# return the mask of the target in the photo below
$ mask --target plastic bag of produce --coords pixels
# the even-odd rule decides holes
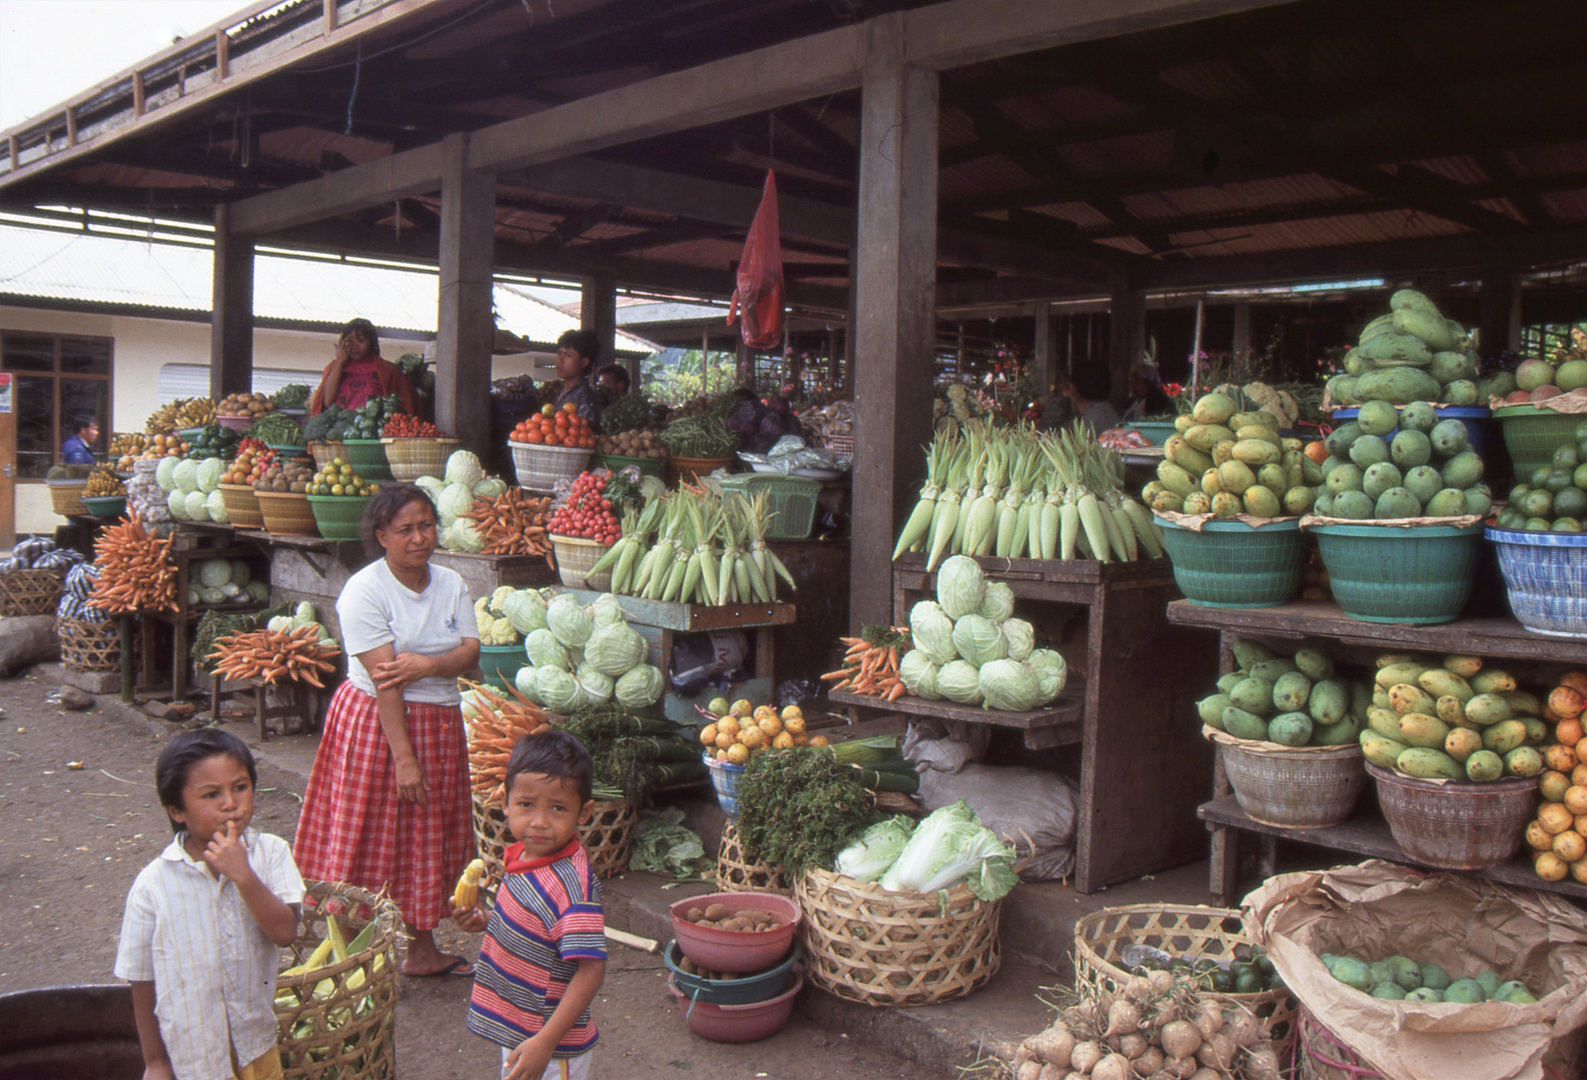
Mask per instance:
[[[985,585],[983,572],[974,559],[963,555],[955,555],[944,561],[937,571],[937,600],[946,614],[956,621],[966,615],[979,611],[984,595]]]
[[[940,666],[958,657],[952,638],[954,623],[935,601],[918,601],[911,609],[910,618],[911,636],[915,650],[922,652],[930,661]]]
[[[1408,1080],[1540,1080],[1544,1077],[1572,1075],[1557,1053],[1575,1051],[1587,1013],[1587,919],[1564,898],[1455,873],[1433,875],[1371,859],[1358,865],[1272,877],[1245,898],[1241,908],[1246,931],[1265,949],[1285,984],[1329,1032],[1373,1071]],[[1526,1005],[1494,1000],[1466,1006],[1373,998],[1337,980],[1321,962],[1323,952],[1370,961],[1396,956],[1439,963],[1451,976],[1493,971],[1503,980],[1520,980],[1539,999]]]

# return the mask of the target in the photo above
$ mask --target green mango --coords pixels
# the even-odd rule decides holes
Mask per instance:
[[[1355,720],[1348,716],[1335,723],[1326,725],[1314,724],[1311,744],[1321,746],[1338,746],[1349,745],[1357,741],[1359,733],[1359,727]]]
[[[1510,706],[1512,715],[1521,714],[1532,716],[1541,716],[1543,701],[1536,695],[1524,690],[1510,690],[1497,692]]]
[[[1539,717],[1522,716],[1515,718],[1526,724],[1528,730],[1527,745],[1532,746],[1540,745],[1549,740],[1552,728]]]
[[[1512,675],[1499,668],[1487,667],[1468,679],[1478,695],[1515,691],[1517,687],[1516,681]]]
[[[1231,691],[1229,695],[1236,707],[1262,717],[1267,717],[1274,712],[1272,697],[1273,683],[1253,675],[1244,680]]]
[[[1476,373],[1476,366],[1468,355],[1462,351],[1446,350],[1438,350],[1433,353],[1432,359],[1426,370],[1434,378],[1446,387],[1451,383],[1464,380],[1469,381]]]
[[[1389,688],[1390,707],[1398,714],[1420,713],[1432,717],[1436,717],[1436,701],[1417,685],[1409,683],[1400,683]]]
[[[1434,498],[1444,487],[1443,479],[1439,470],[1429,465],[1424,465],[1411,468],[1405,474],[1402,484],[1424,506]]]
[[[1349,692],[1342,682],[1327,677],[1313,684],[1308,700],[1308,709],[1315,722],[1325,725],[1336,723],[1345,717],[1349,710]]]
[[[1425,504],[1424,516],[1438,518],[1461,517],[1466,515],[1467,509],[1464,491],[1456,488],[1444,488]]]
[[[1432,362],[1432,351],[1426,343],[1418,337],[1407,333],[1396,332],[1378,335],[1359,348],[1364,356],[1380,365],[1425,368]],[[1361,377],[1368,378],[1379,373],[1375,371]]]
[[[1468,721],[1485,727],[1497,724],[1509,719],[1512,711],[1508,701],[1494,693],[1479,692],[1465,703],[1465,716]],[[1472,681],[1473,690],[1477,688],[1476,680]],[[1476,679],[1482,679],[1480,673]]]
[[[1228,396],[1217,392],[1212,392],[1204,395],[1195,402],[1192,412],[1195,422],[1201,424],[1224,424],[1238,412],[1238,404]]]
[[[1236,706],[1230,706],[1224,710],[1222,718],[1222,730],[1236,738],[1264,742],[1267,738],[1267,724],[1263,718]]]
[[[1253,484],[1244,491],[1243,502],[1246,513],[1256,518],[1273,518],[1279,516],[1282,511],[1282,504],[1278,496],[1270,489],[1260,484]]]
[[[1491,970],[1483,970],[1475,978],[1486,998],[1490,999],[1494,997],[1501,983],[1498,974]]]
[[[1434,453],[1443,458],[1452,457],[1464,451],[1468,444],[1468,432],[1464,423],[1457,419],[1445,419],[1435,425],[1429,435]]]
[[[1359,737],[1366,760],[1381,767],[1391,769],[1395,767],[1399,756],[1411,749],[1396,740],[1389,739],[1373,731],[1363,731]]]
[[[1227,695],[1232,691],[1233,687],[1248,676],[1244,671],[1234,671],[1221,676],[1216,684],[1220,693]]]
[[[1221,492],[1238,496],[1242,494],[1257,482],[1254,470],[1243,462],[1231,459],[1218,466],[1218,479]]]
[[[1256,664],[1273,659],[1274,655],[1268,647],[1259,642],[1247,639],[1235,639],[1230,647],[1238,667],[1249,673]]]
[[[1390,709],[1373,706],[1368,709],[1367,717],[1369,729],[1386,738],[1391,739],[1397,742],[1402,741],[1399,727],[1400,715]]]
[[[1468,766],[1467,773],[1470,777],[1469,759],[1472,755],[1482,750],[1482,739],[1478,732],[1468,728],[1458,727],[1450,730],[1443,747],[1444,751],[1458,762]]]
[[[1513,980],[1500,984],[1497,988],[1492,1000],[1516,1004],[1531,1004],[1536,1003],[1538,999],[1533,995],[1524,983],[1517,980]]]
[[[1447,383],[1443,388],[1443,397],[1446,403],[1457,406],[1469,407],[1477,405],[1480,397],[1477,385],[1469,379],[1457,379]]]
[[[1310,649],[1301,649],[1296,652],[1293,659],[1297,669],[1315,682],[1332,678],[1334,673],[1334,665],[1328,657],[1318,651]]]
[[[1461,764],[1439,749],[1412,747],[1399,754],[1394,767],[1399,771],[1414,778],[1458,780],[1466,778],[1466,771]]]
[[[1427,350],[1435,353],[1451,349],[1457,343],[1448,323],[1441,315],[1414,308],[1406,308],[1394,312],[1392,320],[1396,332],[1414,337],[1422,342]]]
[[[1408,992],[1418,989],[1422,986],[1420,967],[1417,962],[1401,955],[1389,956],[1386,961],[1393,973],[1393,978],[1396,983]]]
[[[1333,375],[1325,385],[1325,392],[1335,405],[1350,406],[1360,403],[1355,394],[1355,387],[1358,377],[1348,373]]]
[[[1304,674],[1298,671],[1284,673],[1274,684],[1272,698],[1274,708],[1281,713],[1299,711],[1305,707],[1312,689],[1311,680]]]
[[[1482,459],[1469,449],[1456,454],[1445,461],[1441,470],[1441,476],[1446,487],[1463,491],[1481,481],[1484,470]]]
[[[1466,760],[1464,764],[1465,778],[1475,782],[1489,782],[1499,779],[1503,774],[1503,760],[1493,751],[1484,749],[1472,753]]]
[[[1374,676],[1377,685],[1386,689],[1397,684],[1415,684],[1427,666],[1413,660],[1396,660],[1385,664],[1380,664]]]
[[[1426,1003],[1436,1003],[1446,1000],[1443,992],[1427,987],[1421,987],[1406,994],[1404,1000],[1411,1002]]]
[[[1442,668],[1429,668],[1418,677],[1417,682],[1422,689],[1435,698],[1452,695],[1464,702],[1468,701],[1474,696],[1474,692],[1468,683],[1457,674]]]
[[[1442,751],[1451,728],[1435,717],[1414,712],[1401,715],[1399,719],[1400,741],[1410,746],[1433,749]]]
[[[1450,977],[1445,969],[1437,963],[1425,961],[1420,963],[1422,986],[1433,989],[1443,991],[1450,985],[1451,981]]]
[[[1337,428],[1325,438],[1325,445],[1332,457],[1339,458],[1347,457],[1349,449],[1353,442],[1363,434],[1361,427],[1356,421],[1349,421]]]
[[[1391,312],[1396,312],[1406,309],[1419,309],[1435,315],[1440,314],[1435,304],[1426,294],[1412,288],[1402,288],[1392,294],[1389,301]]]
[[[1262,661],[1253,666],[1250,675],[1275,683],[1282,675],[1298,671],[1297,667],[1291,658],[1277,656],[1270,659]]]
[[[1386,437],[1397,427],[1399,420],[1398,411],[1392,403],[1381,401],[1370,401],[1363,404],[1360,408],[1355,422],[1359,425],[1363,434]]]
[[[1543,759],[1535,747],[1525,745],[1512,749],[1503,755],[1504,770],[1507,775],[1525,779],[1538,776],[1543,770]]]
[[[1528,734],[1526,725],[1523,721],[1515,719],[1507,719],[1485,727],[1483,734],[1484,748],[1502,756],[1525,744]]]
[[[1438,397],[1441,387],[1436,380],[1418,367],[1410,366],[1389,366],[1359,376],[1351,388],[1354,396],[1360,401],[1380,400],[1398,403],[1433,400]],[[1425,354],[1430,363],[1431,352]]]
[[[1374,506],[1373,517],[1378,520],[1396,520],[1422,516],[1423,507],[1414,494],[1404,487],[1393,487],[1382,493],[1378,498]]]
[[[1438,420],[1437,412],[1432,405],[1426,402],[1412,402],[1407,404],[1400,410],[1399,425],[1402,430],[1411,430],[1425,434],[1429,433]]]
[[[1222,441],[1234,441],[1235,433],[1226,426],[1214,424],[1193,425],[1184,434],[1184,441],[1200,452],[1210,454],[1214,445]]]
[[[1207,453],[1195,448],[1183,437],[1176,435],[1169,438],[1164,445],[1164,454],[1168,461],[1179,466],[1192,475],[1200,475],[1214,465],[1212,457]]]
[[[1378,369],[1378,363],[1368,358],[1359,347],[1352,347],[1345,355],[1342,360],[1342,365],[1347,376],[1358,376]]]
[[[1287,712],[1274,717],[1267,725],[1267,740],[1282,745],[1296,747],[1307,745],[1313,733],[1313,722],[1307,714],[1299,712]]]
[[[1232,700],[1228,695],[1220,693],[1203,698],[1197,704],[1198,712],[1203,724],[1222,730],[1222,718],[1224,710],[1233,704]]]
[[[1373,319],[1363,328],[1358,338],[1358,343],[1363,343],[1367,340],[1382,333],[1393,332],[1392,312],[1388,313]]]
[[[1451,982],[1443,993],[1443,1001],[1462,1004],[1477,1004],[1487,1000],[1490,996],[1478,980],[1469,978],[1461,978]],[[1498,985],[1496,981],[1493,990],[1497,991]]]
[[[1464,702],[1458,697],[1451,695],[1446,695],[1437,699],[1435,707],[1439,719],[1452,726],[1465,727],[1468,723],[1465,716]]]
[[[1372,687],[1366,684],[1358,682],[1351,682],[1348,686],[1350,697],[1350,703],[1349,712],[1359,718],[1365,719],[1367,709],[1372,703]]]
[[[1352,444],[1349,454],[1351,461],[1364,472],[1376,464],[1388,461],[1391,453],[1389,445],[1384,439],[1374,436],[1363,436]]]
[[[1384,1000],[1404,1000],[1407,995],[1406,991],[1392,981],[1383,981],[1374,985],[1370,992],[1371,997]]]
[[[1432,445],[1429,436],[1417,430],[1405,429],[1395,434],[1390,444],[1390,458],[1401,471],[1429,464],[1432,456]]]
[[[1188,495],[1199,487],[1194,476],[1184,468],[1166,459],[1158,463],[1156,474],[1158,479],[1166,489],[1182,496]]]
[[[1364,992],[1370,988],[1370,983],[1368,965],[1353,957],[1344,956],[1338,958],[1330,970],[1336,979],[1353,988]]]
[[[1493,505],[1491,493],[1485,484],[1479,484],[1465,490],[1467,514],[1486,517],[1491,513]]]

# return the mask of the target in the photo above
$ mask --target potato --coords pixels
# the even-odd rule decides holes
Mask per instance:
[[[705,909],[704,914],[705,918],[715,921],[721,920],[730,917],[732,913],[723,903],[714,903]]]
[[[699,970],[689,958],[685,957],[677,964],[680,970],[690,974],[702,974]]]
[[[685,922],[696,923],[706,914],[702,908],[696,906],[687,909],[684,915]]]

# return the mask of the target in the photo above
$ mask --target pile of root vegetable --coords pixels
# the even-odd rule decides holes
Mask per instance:
[[[264,628],[217,637],[207,658],[214,661],[214,671],[218,676],[236,679],[257,679],[269,684],[284,680],[307,683],[318,688],[325,687],[320,676],[335,672],[335,665],[330,658],[341,653],[336,643],[319,639],[317,624],[308,624],[289,630],[272,630]]]
[[[554,567],[553,547],[546,526],[552,500],[548,497],[533,498],[525,495],[521,487],[510,487],[494,498],[475,496],[471,511],[460,516],[473,522],[483,543],[481,553],[505,555],[539,555]]]
[[[172,540],[149,531],[136,519],[126,519],[105,528],[95,545],[99,575],[88,598],[94,607],[112,614],[142,611],[176,611],[176,567],[169,557]]]
[[[1280,1060],[1261,1021],[1246,1007],[1202,992],[1192,981],[1165,970],[1131,976],[1117,993],[1104,990],[1062,1010],[1049,1027],[1021,1042],[1013,1063],[1013,1080],[1069,1080],[1083,1077],[1110,1080],[1281,1080]]]

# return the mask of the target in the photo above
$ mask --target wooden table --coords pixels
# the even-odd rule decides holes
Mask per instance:
[[[1039,644],[1058,638],[1070,670],[1064,700],[1081,704],[1077,739],[1070,723],[1051,724],[1058,745],[1079,747],[1075,887],[1083,893],[1198,858],[1205,849],[1204,831],[1195,814],[1214,755],[1200,735],[1192,699],[1216,661],[1216,643],[1203,633],[1169,625],[1165,614],[1168,603],[1180,597],[1168,559],[1105,564],[1094,560],[1035,560],[978,558],[988,579],[1007,583],[1016,597],[1015,614],[1037,625]],[[906,554],[894,563],[894,622],[904,624],[914,601],[935,596],[935,573],[926,572],[922,554]],[[985,709],[955,718],[995,724]]]
[[[906,715],[973,723],[990,724],[1020,731],[1026,749],[1045,749],[1083,742],[1084,701],[1079,695],[1061,696],[1049,706],[1039,710],[1024,712],[992,710],[946,701],[932,701],[908,695],[892,701],[872,695],[861,695],[840,691],[829,692],[829,701],[847,707],[856,723],[877,712],[901,713]]]

